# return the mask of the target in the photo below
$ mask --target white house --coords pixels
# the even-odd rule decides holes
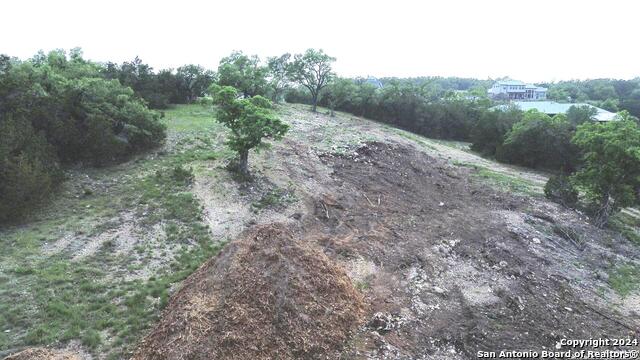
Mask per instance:
[[[546,100],[546,95],[547,89],[543,87],[539,87],[535,85],[529,84],[516,80],[502,80],[497,82],[488,90],[488,94],[493,98],[501,98],[512,100]]]

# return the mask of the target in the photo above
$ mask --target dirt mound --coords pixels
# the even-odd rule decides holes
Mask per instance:
[[[227,246],[223,252],[206,263],[185,281],[182,288],[172,298],[160,322],[141,343],[132,359],[267,359],[322,358],[333,357],[363,318],[363,300],[344,271],[335,265],[320,251],[309,247],[308,242],[301,241],[281,224],[259,227]]]
[[[79,360],[81,358],[69,352],[64,351],[41,348],[30,348],[9,356],[3,359],[6,360]]]

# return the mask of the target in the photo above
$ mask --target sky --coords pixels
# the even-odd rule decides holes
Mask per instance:
[[[192,62],[215,70],[220,59],[235,50],[264,57],[290,53],[299,53],[308,48],[320,48],[337,59],[334,68],[339,76],[411,77],[416,76],[454,76],[486,79],[506,76],[529,82],[535,82],[608,77],[627,79],[640,76],[640,49],[638,45],[640,0],[533,0],[529,1],[477,0],[408,1],[402,0],[370,1],[348,0],[283,0],[199,1],[195,0],[161,1],[112,0],[54,1],[19,0],[3,2],[0,8],[0,53],[26,59],[40,50],[83,48],[85,58],[97,61],[127,62],[137,56],[156,69],[173,68]]]

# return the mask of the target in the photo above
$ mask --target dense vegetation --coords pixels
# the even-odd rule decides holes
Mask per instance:
[[[99,71],[106,79],[117,79],[123,85],[132,88],[137,96],[145,100],[150,108],[165,109],[171,104],[185,104],[194,102],[199,97],[204,96],[207,89],[214,80],[214,73],[200,66],[191,64],[180,67],[173,71],[169,69],[163,69],[157,73],[149,66],[136,57],[132,62],[125,62],[120,65],[108,63]]]
[[[633,116],[640,117],[640,78],[636,78],[631,80],[599,79],[580,81],[575,80],[541,85],[549,88],[548,97],[553,100],[567,102],[586,102],[610,111],[616,112],[622,110],[626,110]]]
[[[54,51],[47,54],[41,53],[26,61],[2,57],[0,61],[0,126],[3,135],[0,142],[0,221],[19,216],[47,195],[61,179],[60,164],[84,163],[94,165],[104,165],[118,160],[128,155],[157,145],[163,141],[165,134],[164,126],[159,123],[157,114],[149,110],[144,102],[139,99],[130,88],[123,86],[116,80],[106,80],[101,73],[101,66],[83,59],[80,52],[76,50],[67,55],[64,51]]]

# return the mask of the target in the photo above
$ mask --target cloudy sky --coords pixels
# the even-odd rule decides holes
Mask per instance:
[[[289,52],[301,52],[308,47],[321,48],[338,59],[334,69],[342,76],[417,76],[424,75],[457,76],[483,78],[505,76],[532,82],[580,78],[612,77],[625,79],[640,76],[640,49],[638,45],[640,2],[632,0],[532,0],[527,2],[510,0],[372,1],[343,0],[289,1],[280,0],[198,1],[194,0],[158,1],[113,0],[51,1],[20,0],[2,2],[0,14],[0,52],[26,59],[41,49],[82,47],[86,58],[98,61],[125,61],[138,56],[157,69],[195,63],[215,69],[219,59],[236,49],[263,57]]]

